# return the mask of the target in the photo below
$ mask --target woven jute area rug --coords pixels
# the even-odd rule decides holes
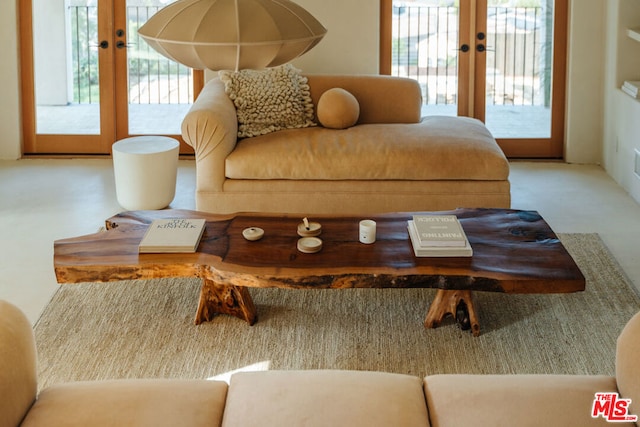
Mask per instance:
[[[482,335],[475,337],[450,322],[436,329],[424,329],[423,320],[436,291],[429,289],[293,290],[283,289],[251,289],[258,312],[258,321],[253,327],[234,317],[220,316],[197,327],[193,322],[200,285],[199,279],[172,279],[62,285],[35,326],[41,387],[64,381],[118,378],[214,378],[236,370],[285,369],[346,369],[387,371],[421,376],[438,373],[499,373],[614,374],[616,339],[623,326],[640,308],[640,299],[597,234],[565,234],[560,236],[587,278],[586,292],[570,294],[524,295],[477,293]]]

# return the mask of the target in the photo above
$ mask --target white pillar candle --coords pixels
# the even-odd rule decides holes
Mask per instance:
[[[368,244],[374,243],[376,239],[376,222],[368,219],[360,221],[359,226],[359,240],[361,243]]]

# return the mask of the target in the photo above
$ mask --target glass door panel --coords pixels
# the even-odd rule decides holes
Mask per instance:
[[[381,37],[381,72],[418,80],[423,88],[423,115],[445,114],[475,117],[485,122],[508,157],[561,158],[563,153],[564,127],[564,86],[566,66],[566,25],[568,13],[568,0],[464,0],[445,2],[434,0],[380,0],[382,24]]]
[[[176,0],[19,0],[21,48],[24,154],[110,154],[112,145],[116,140],[135,135],[153,134],[170,136],[180,139],[181,121],[204,83],[202,71],[194,71],[160,56],[138,37],[137,29],[159,9]],[[182,143],[181,153],[193,153],[192,149]]]
[[[166,58],[155,51],[138,35],[137,30],[160,9],[176,0],[126,0],[126,29],[127,39],[126,43],[128,84],[127,88],[128,110],[128,129],[130,134],[138,135],[151,134],[179,135],[182,118],[186,115],[194,99],[194,77],[191,69]]]
[[[108,154],[115,135],[115,130],[112,113],[115,108],[112,64],[113,60],[110,34],[111,4],[109,0],[20,0],[20,24],[23,122],[24,154]]]
[[[33,50],[36,115],[36,134],[79,134],[96,135],[100,133],[99,53],[98,32],[98,7],[95,0],[69,0],[65,6],[65,0],[33,0]]]
[[[402,2],[394,1],[392,7],[392,60],[391,75],[409,77],[418,80],[423,90],[423,115],[457,115],[458,89],[458,58],[459,6],[441,6],[442,2],[438,0],[418,0],[411,2]]]
[[[489,0],[487,12],[486,34],[485,123],[496,138],[549,138],[551,134],[551,107],[553,32],[553,1],[540,0],[527,2],[528,6],[516,6],[523,2]]]

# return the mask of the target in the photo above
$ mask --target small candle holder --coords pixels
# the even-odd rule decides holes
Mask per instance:
[[[323,243],[321,239],[316,237],[303,237],[298,240],[297,248],[300,252],[307,253],[315,253],[319,252],[322,248]]]
[[[303,218],[303,222],[298,225],[297,230],[298,235],[302,237],[314,237],[320,235],[322,231],[322,227],[320,223],[316,222],[309,222],[307,218]]]
[[[243,230],[242,234],[245,239],[251,241],[256,241],[261,239],[264,235],[264,231],[262,228],[254,227],[250,227]]]

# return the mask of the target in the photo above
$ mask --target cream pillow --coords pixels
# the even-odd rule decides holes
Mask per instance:
[[[319,99],[317,107],[317,114],[319,122],[325,127],[335,129],[344,129],[352,126],[356,124],[358,120],[360,112],[359,104],[356,98],[349,92],[341,88],[333,88],[324,92]]]
[[[315,125],[313,120],[314,114],[307,78],[301,75],[300,71],[290,64],[264,70],[219,71],[219,78],[225,83],[225,91],[235,105],[238,119],[238,137],[253,137],[288,128],[301,128]]]

